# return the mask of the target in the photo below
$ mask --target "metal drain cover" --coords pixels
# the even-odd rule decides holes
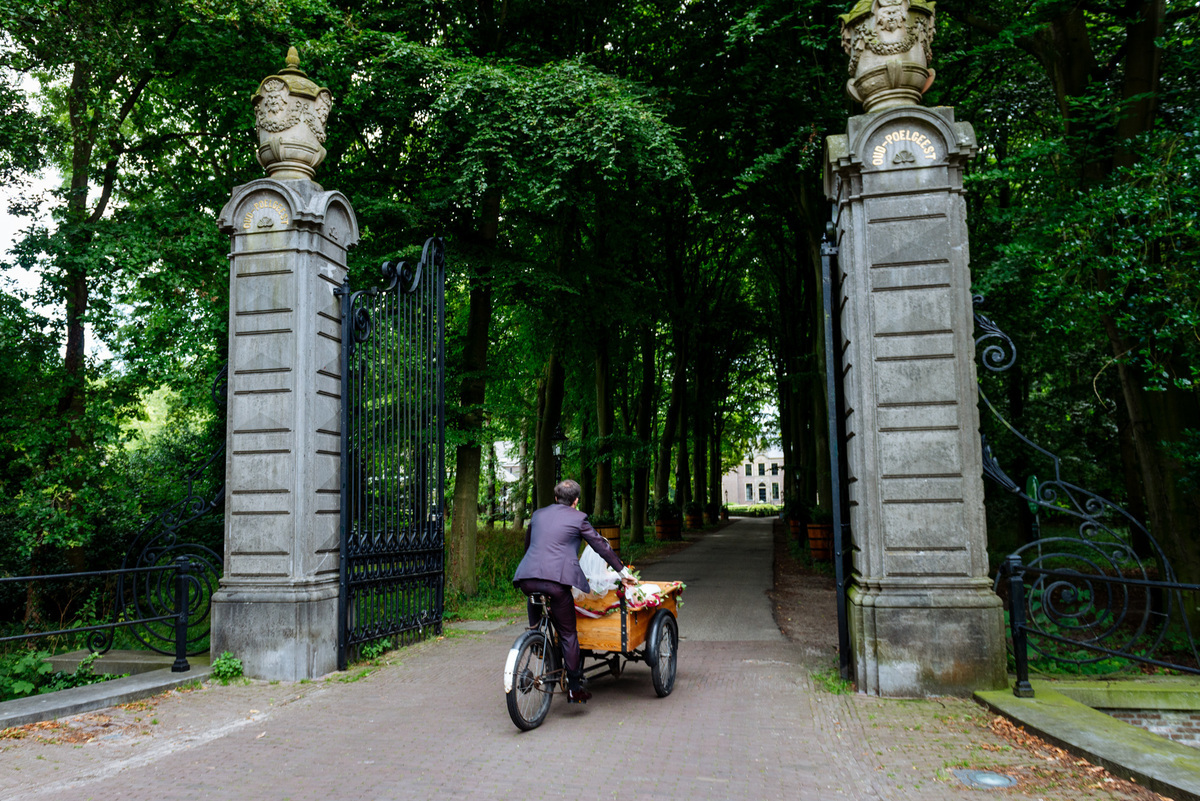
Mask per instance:
[[[987,771],[956,769],[952,771],[955,776],[968,786],[975,789],[996,789],[1014,786],[1017,782],[1015,778],[1003,774]]]

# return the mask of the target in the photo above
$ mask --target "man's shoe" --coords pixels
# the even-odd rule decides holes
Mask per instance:
[[[568,702],[574,704],[585,704],[592,696],[592,694],[582,689],[570,689],[568,692]]]

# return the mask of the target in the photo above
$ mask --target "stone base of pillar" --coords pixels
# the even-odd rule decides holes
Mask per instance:
[[[986,580],[965,582],[957,586],[921,587],[852,587],[849,594],[849,616],[857,686],[861,692],[888,697],[967,696],[980,689],[1001,689],[1007,686],[1005,633],[1002,603]]]
[[[212,627],[211,652],[215,657],[227,651],[239,658],[253,679],[294,681],[317,678],[337,670],[337,641],[338,585],[336,581],[279,584],[262,581],[239,581],[226,579],[212,600]]]

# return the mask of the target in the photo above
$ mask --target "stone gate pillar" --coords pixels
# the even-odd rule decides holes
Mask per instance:
[[[843,19],[843,39],[853,58],[848,91],[871,112],[850,119],[847,134],[827,138],[826,193],[835,206],[841,298],[845,376],[846,430],[855,578],[850,593],[849,614],[857,683],[864,692],[892,696],[962,694],[1006,684],[1002,601],[992,592],[988,571],[965,202],[962,193],[962,167],[977,148],[971,125],[955,121],[953,109],[915,106],[934,77],[927,65],[933,3],[909,6],[907,0],[865,0]]]
[[[253,99],[260,144],[257,157],[270,176],[235,188],[218,221],[222,231],[230,235],[229,369],[224,575],[212,606],[212,653],[232,652],[241,659],[248,676],[292,681],[336,671],[340,484],[341,378],[341,304],[333,292],[345,279],[347,250],[358,242],[358,226],[348,199],[313,182],[314,171],[324,157],[325,122],[332,103],[330,93],[305,77],[293,47],[284,70],[263,80]]]

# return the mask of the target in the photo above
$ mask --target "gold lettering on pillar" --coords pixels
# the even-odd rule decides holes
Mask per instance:
[[[881,143],[875,146],[871,152],[871,164],[876,167],[883,167],[887,161],[888,152],[895,151],[891,162],[897,164],[916,163],[917,159],[913,152],[914,150],[923,156],[926,162],[932,162],[938,159],[935,147],[931,139],[923,133],[908,129],[897,129],[885,135]]]
[[[287,207],[275,199],[263,199],[255,202],[243,218],[243,229],[248,230],[253,230],[255,217],[258,217],[257,228],[262,229],[273,228],[276,224],[285,228],[289,222],[289,215]]]

